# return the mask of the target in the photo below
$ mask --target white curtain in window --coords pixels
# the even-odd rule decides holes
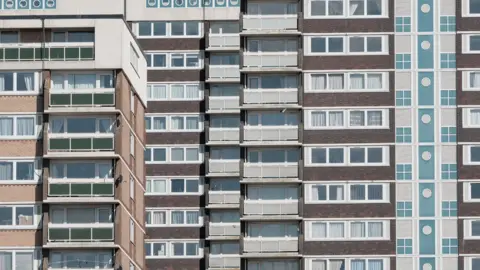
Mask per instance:
[[[6,136],[13,135],[13,118],[4,117],[0,117],[0,136]]]
[[[50,132],[53,133],[62,133],[66,130],[64,130],[65,125],[64,123],[64,119],[57,119],[53,118],[55,119],[51,119],[50,124]]]
[[[28,91],[30,91],[34,90],[34,74],[23,73],[24,82],[26,87],[27,92]]]
[[[470,124],[473,125],[480,125],[480,109],[471,109],[470,112]]]
[[[166,219],[165,212],[158,211],[155,211],[151,212],[151,223],[154,224],[166,224]]]
[[[367,270],[365,266],[366,266],[365,260],[352,260],[351,263],[351,270]]]
[[[344,223],[338,222],[333,222],[329,223],[329,237],[332,238],[343,238],[344,236]]]
[[[197,130],[199,127],[199,121],[198,117],[186,117],[186,129],[189,130]]]
[[[112,266],[112,256],[109,254],[104,253],[100,253],[99,255],[98,253],[99,268],[104,269],[113,267]]]
[[[111,119],[100,119],[98,120],[99,126],[99,131],[102,133],[108,133],[112,132],[114,126]]]
[[[183,130],[184,128],[184,118],[182,117],[171,117],[171,128],[174,130]]]
[[[350,226],[351,228],[351,236],[357,238],[361,238],[366,237],[365,228],[365,223],[361,222],[352,222]]]
[[[311,270],[327,270],[327,262],[324,260],[312,260],[311,265]]]
[[[343,186],[339,185],[330,185],[329,188],[328,193],[329,191],[329,199],[332,200],[343,200],[344,198],[344,190]]]
[[[195,99],[199,98],[199,85],[186,85],[185,92],[185,97],[188,99]]]
[[[13,164],[10,162],[0,162],[0,180],[13,180]]]
[[[368,111],[367,114],[367,125],[370,126],[381,126],[382,124],[382,112],[380,111]]]
[[[368,270],[383,270],[383,261],[381,260],[369,260],[368,262],[369,268],[368,266]]]
[[[343,120],[343,112],[329,112],[329,126],[342,126],[344,125]]]
[[[182,211],[174,211],[171,213],[172,223],[173,224],[183,224],[184,222],[184,212]]]
[[[329,266],[329,270],[345,270],[345,261],[343,260],[330,260],[329,262],[330,268]]]
[[[364,116],[364,112],[362,111],[351,111],[350,114],[350,126],[363,126],[365,125]]]
[[[185,98],[185,94],[184,87],[183,85],[171,85],[171,97],[174,99],[183,99]]]
[[[156,130],[165,130],[166,128],[166,121],[165,117],[153,117],[153,129]]]
[[[166,181],[162,180],[153,180],[152,182],[152,186],[153,192],[166,192]]]
[[[34,255],[32,252],[17,252],[16,255],[16,260],[15,264],[16,264],[15,270],[31,270],[33,269]]]
[[[311,75],[311,86],[313,90],[325,90],[326,88],[326,75],[322,74]]]
[[[336,90],[342,90],[344,87],[344,78],[343,74],[329,74],[328,77],[328,81],[329,89]]]
[[[35,122],[33,117],[18,117],[17,120],[17,135],[22,136],[30,136],[35,134]]]
[[[312,126],[317,127],[324,127],[327,125],[326,120],[326,112],[312,112],[311,115],[311,122]]]
[[[13,264],[12,257],[13,257],[11,252],[0,252],[0,269],[3,270],[13,270]]]
[[[382,89],[382,74],[370,74],[368,75],[367,76],[367,89]]]
[[[363,74],[351,74],[350,77],[350,89],[365,89],[365,83],[364,79],[365,79]]]
[[[480,72],[473,72],[471,73],[470,74],[470,88],[480,88]]]
[[[69,89],[89,89],[96,88],[96,75],[94,74],[70,74],[72,75],[68,75],[68,81]]]
[[[165,85],[149,85],[148,88],[148,99],[155,100],[167,99],[167,86]]]
[[[0,91],[5,91],[10,89],[5,89],[5,78],[3,74],[0,74]]]
[[[197,211],[188,211],[186,212],[187,224],[198,224],[199,222],[199,212]]]
[[[351,15],[359,15],[363,14],[364,6],[364,0],[350,0],[349,6],[350,14]]]
[[[383,235],[383,223],[381,222],[369,222],[368,225],[368,236],[371,237],[382,237]]]
[[[52,89],[58,89],[56,90],[64,89],[64,77],[60,75],[53,75],[51,78],[51,85]]]
[[[319,222],[315,222],[317,223],[312,223],[312,237],[315,238],[326,238],[327,236],[327,223]]]

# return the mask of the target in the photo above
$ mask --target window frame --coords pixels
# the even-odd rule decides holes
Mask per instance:
[[[348,256],[334,257],[323,256],[321,257],[311,257],[306,259],[305,261],[305,265],[306,265],[305,269],[312,269],[313,265],[313,261],[317,260],[326,261],[327,261],[326,269],[332,269],[328,267],[331,260],[343,260],[344,262],[345,269],[351,269],[351,264],[352,260],[362,260],[366,261],[371,260],[377,260],[382,261],[382,267],[381,269],[385,270],[389,270],[390,268],[390,258],[380,257],[369,256],[347,257]],[[365,269],[370,269],[366,263],[365,265]]]
[[[0,159],[0,162],[5,162],[12,163],[12,178],[14,179],[8,180],[0,180],[0,184],[34,184],[41,183],[43,177],[42,173],[43,171],[43,167],[42,158],[38,157],[26,158],[28,157],[14,157],[9,159],[4,158]],[[20,180],[16,179],[17,177],[17,172],[18,168],[17,167],[19,162],[33,162],[33,166],[34,170],[33,175],[33,179],[25,180]]]
[[[170,83],[161,82],[157,83],[153,82],[149,82],[147,85],[147,101],[200,101],[204,99],[204,84],[201,82],[168,82]],[[186,98],[186,90],[188,86],[194,86],[198,86],[198,93],[199,93],[198,97],[193,99],[191,98]],[[153,98],[153,90],[155,86],[161,87],[165,87],[166,98]],[[181,85],[183,89],[183,93],[185,98],[172,98],[172,90],[173,92],[172,86],[178,86]]]
[[[135,34],[138,39],[164,39],[171,38],[192,39],[204,37],[203,24],[201,21],[144,21],[142,22],[138,22],[134,23],[134,28]],[[184,35],[172,35],[172,22],[178,23],[179,22],[183,23]],[[196,22],[197,24],[198,35],[186,35],[187,23],[194,23]],[[165,23],[165,35],[154,35],[154,23]],[[150,23],[150,35],[140,35],[140,23]]]
[[[145,151],[148,149],[165,149],[165,155],[166,157],[165,161],[155,161],[153,160],[154,154],[153,150],[150,152],[151,158],[150,160],[145,159],[145,164],[200,164],[204,162],[204,146],[202,145],[147,145]],[[184,154],[184,161],[173,161],[171,158],[171,150],[174,148],[183,148]],[[185,153],[187,148],[197,148],[198,150],[198,160],[194,161],[188,161],[187,162]]]
[[[68,88],[69,82],[69,76],[82,75],[95,75],[96,77],[95,87],[91,90],[114,90],[115,88],[114,71],[109,72],[105,71],[70,71],[66,72],[62,71],[55,71],[51,73],[51,78],[56,77],[63,77],[63,89],[54,88],[54,80],[50,80],[50,91],[55,93],[60,92],[64,92],[68,93],[75,92],[85,92],[85,89],[81,88]],[[101,76],[110,76],[111,83],[112,87],[106,88],[101,88]]]
[[[163,208],[147,207],[145,210],[145,226],[153,228],[158,227],[200,227],[204,226],[204,221],[205,215],[204,211],[200,208],[184,208],[186,207],[180,208]],[[164,224],[152,224],[148,223],[148,216],[150,213],[150,217],[153,212],[164,212],[165,222]],[[172,223],[172,216],[173,212],[183,212],[183,224]],[[187,222],[187,212],[198,212],[198,223],[192,224]]]
[[[298,161],[294,162],[289,162],[288,159],[288,151],[292,150],[296,150],[298,149],[288,148],[257,148],[259,149],[253,148],[255,149],[247,149],[246,152],[246,157],[243,163],[249,166],[269,166],[274,165],[272,166],[279,165],[298,165]],[[282,162],[263,162],[262,159],[262,155],[264,150],[268,151],[269,150],[281,150],[285,153],[283,153],[285,160]],[[251,162],[250,159],[250,153],[254,153],[252,152],[257,152],[258,154],[258,162]],[[301,153],[299,150],[296,154],[300,157]]]
[[[463,164],[466,165],[480,165],[480,160],[478,161],[472,161],[471,158],[471,148],[476,147],[476,148],[480,148],[480,145],[463,145]]]
[[[117,122],[116,118],[109,116],[81,116],[70,115],[66,116],[55,116],[50,118],[47,126],[48,130],[48,136],[52,138],[68,138],[78,136],[83,137],[81,136],[106,137],[113,137],[117,128]],[[88,133],[84,132],[80,133],[75,133],[67,131],[68,125],[68,119],[83,119],[81,118],[95,119],[95,133]],[[52,120],[59,120],[63,120],[64,130],[63,132],[55,133],[52,132]],[[110,119],[110,126],[111,132],[100,132],[100,121]]]
[[[471,41],[472,37],[479,37],[480,39],[480,34],[462,34],[462,53],[465,54],[480,54],[480,47],[479,50],[472,50],[471,47]]]
[[[305,11],[305,18],[309,18],[314,19],[314,18],[321,19],[359,19],[382,18],[388,18],[389,2],[385,0],[382,0],[381,5],[382,3],[382,10],[380,15],[346,15],[349,14],[349,5],[348,1],[344,0],[342,0],[343,6],[343,14],[341,15],[312,15],[312,2],[315,0],[308,0],[304,5]],[[326,7],[326,11],[328,11],[328,7]],[[365,7],[366,9],[366,4]]]
[[[146,123],[145,125],[147,133],[179,133],[184,132],[193,133],[204,132],[204,114],[170,114],[150,113],[146,113],[145,116],[145,120],[150,119],[150,129]],[[153,117],[165,117],[165,129],[153,129]],[[196,116],[198,119],[198,129],[186,129],[186,124],[187,118],[191,118]],[[183,123],[184,129],[172,129],[172,118],[176,118],[178,117],[183,118]]]
[[[147,247],[145,252],[146,256],[146,259],[159,259],[172,258],[176,259],[185,258],[204,258],[204,249],[203,240],[185,239],[186,240],[178,239],[169,239],[167,240],[158,240],[145,242],[145,246],[150,245],[151,250],[153,251],[153,244],[158,243],[165,244],[165,256],[156,256],[148,255]],[[175,256],[173,252],[173,243],[184,243],[184,256]],[[197,250],[198,255],[186,255],[186,243],[193,243],[198,245]]]
[[[462,108],[462,126],[465,128],[480,128],[480,123],[478,124],[472,124],[472,111],[476,111],[480,112],[480,108]]]
[[[63,174],[66,175],[68,174],[68,166],[65,164],[76,163],[95,163],[95,178],[80,178],[83,183],[86,179],[95,180],[101,180],[102,182],[106,181],[109,182],[114,180],[114,165],[112,165],[112,161],[98,160],[93,159],[91,160],[77,160],[73,161],[69,160],[55,160],[54,162],[50,162],[49,166],[49,170],[53,170],[53,165],[63,165]],[[111,167],[110,172],[111,177],[107,178],[101,178],[100,175],[99,165],[108,165]],[[69,183],[73,180],[78,180],[78,178],[70,178],[66,177],[60,178],[52,178],[53,173],[50,173],[48,178],[49,182],[69,182]]]
[[[389,77],[389,72],[383,71],[363,71],[353,72],[349,71],[341,72],[323,72],[312,72],[304,74],[305,87],[304,92],[313,93],[335,93],[348,92],[354,93],[375,92],[373,93],[382,92],[390,92]],[[372,75],[382,75],[382,89],[351,89],[350,87],[351,75],[357,75],[361,74],[365,76]],[[327,78],[327,85],[328,83],[328,76],[333,75],[343,75],[343,89],[314,89],[312,85],[313,81],[313,75],[325,75]]]
[[[332,109],[320,110],[312,109],[304,110],[304,130],[324,130],[359,129],[390,129],[389,116],[389,109],[384,109],[380,107],[378,108],[366,108],[344,109]],[[322,113],[326,113],[326,119],[328,123],[328,114],[331,112],[343,112],[343,126],[313,126],[312,123],[313,118],[311,114],[318,113]],[[350,126],[350,120],[351,112],[356,111],[364,111],[364,126]],[[379,110],[382,114],[382,126],[369,126],[367,113],[370,112],[378,112]]]
[[[480,70],[471,70],[469,71],[463,71],[462,74],[462,78],[463,84],[462,91],[480,91],[480,83],[478,87],[472,87],[470,86],[471,76],[476,73],[478,73],[480,79]],[[480,17],[480,14],[479,15]]]
[[[389,35],[385,34],[384,35],[380,34],[358,34],[340,35],[312,35],[304,36],[305,55],[310,56],[335,56],[346,55],[350,56],[371,55],[389,55]],[[381,48],[382,48],[380,52],[368,52],[365,45],[365,52],[350,52],[350,38],[371,38],[373,37],[381,37]],[[328,52],[328,39],[331,38],[340,38],[340,36],[343,40],[343,52]],[[325,38],[325,48],[326,52],[312,52],[312,42],[314,38]],[[366,46],[366,40],[363,41]]]
[[[355,146],[310,146],[304,149],[305,156],[304,157],[306,162],[304,166],[313,167],[360,167],[389,166],[390,164],[390,146],[374,145],[357,145]],[[366,150],[370,148],[382,148],[382,163],[370,163],[366,162],[362,163],[354,163],[350,162],[350,150],[354,148],[365,148]],[[329,154],[329,149],[343,149],[343,163],[330,163],[328,158]],[[326,149],[326,163],[312,163],[312,149]],[[367,151],[365,151],[365,157],[368,157]]]
[[[0,225],[0,229],[13,230],[22,230],[41,229],[42,225],[41,221],[43,215],[38,213],[42,213],[42,206],[37,204],[1,204],[0,207],[1,208],[7,207],[12,208],[12,225]],[[17,211],[16,213],[17,207],[32,207],[33,217],[32,225],[17,225]]]
[[[79,206],[53,206],[55,207],[50,207],[49,212],[50,217],[49,226],[57,228],[66,227],[71,227],[79,224],[77,223],[71,223],[67,220],[68,218],[68,209],[84,209]],[[114,215],[115,215],[114,211],[111,207],[103,206],[97,206],[93,207],[89,207],[88,209],[93,209],[95,212],[95,223],[81,223],[83,226],[88,225],[89,228],[113,227],[114,221],[115,220]],[[63,223],[52,223],[53,217],[53,211],[63,211]],[[111,222],[100,222],[100,212],[105,210],[109,211],[110,219],[111,217]]]
[[[383,182],[375,182],[371,183],[348,181],[350,182],[337,182],[334,181],[330,182],[318,182],[310,183],[305,185],[304,190],[305,204],[369,204],[386,203],[390,203],[390,184]],[[369,185],[382,185],[382,200],[368,200],[367,193],[365,193],[365,200],[354,200],[350,199],[350,187],[353,185],[364,185],[367,191]],[[328,198],[325,200],[314,200],[312,195],[314,191],[314,186],[326,186],[327,198],[329,193],[329,186],[343,186],[343,200],[331,200]]]
[[[472,181],[467,182],[463,182],[463,198],[464,202],[480,202],[480,195],[479,198],[472,198],[471,194],[472,188],[472,184],[476,184],[480,185],[480,182]],[[480,239],[480,236],[479,237]]]
[[[306,234],[305,241],[373,241],[390,240],[390,221],[383,219],[371,219],[367,220],[357,219],[352,219],[350,220],[307,220],[305,224]],[[365,234],[368,235],[368,223],[379,223],[382,223],[382,237],[372,237],[368,236],[362,237],[352,237],[351,234],[352,223],[364,223],[365,229]],[[328,235],[330,223],[343,223],[343,237],[334,238]],[[313,223],[326,223],[327,236],[322,238],[316,237],[313,236]]]
[[[204,69],[204,60],[205,60],[203,51],[182,51],[177,51],[172,52],[158,51],[145,51],[145,59],[150,58],[151,67],[149,66],[149,62],[147,59],[147,70],[199,70]],[[154,61],[153,60],[154,55],[165,55],[165,66],[153,66]],[[187,66],[187,59],[189,55],[198,55],[198,66]],[[174,55],[182,55],[183,62],[184,66],[172,66],[172,60]]]
[[[265,55],[276,55],[280,54],[285,55],[296,55],[298,54],[298,50],[301,46],[297,40],[292,38],[283,39],[273,38],[265,38],[255,37],[246,41],[244,55],[260,56]],[[263,47],[265,46],[264,42],[266,42],[267,41],[279,41],[283,42],[284,47],[283,50],[277,51],[263,51]],[[250,42],[257,42],[257,50],[250,51],[251,47]],[[288,41],[289,42],[295,42],[296,46],[296,50],[290,50]]]
[[[464,219],[463,226],[464,231],[463,235],[464,239],[471,240],[476,240],[480,239],[480,235],[476,236],[473,236],[472,233],[472,228],[473,230],[472,224],[473,222],[477,222],[480,223],[480,219],[472,218],[467,218],[469,219]]]
[[[17,248],[19,249],[9,249],[6,247],[0,249],[0,253],[10,253],[11,255],[12,261],[12,270],[16,270],[17,268],[17,253],[22,254],[31,253],[33,258],[33,262],[32,263],[33,269],[39,269],[42,264],[42,255],[41,251],[42,250],[37,247],[32,247],[24,249],[20,247]],[[51,269],[59,269],[57,268],[52,268],[48,267]],[[23,268],[21,265],[19,268]]]
[[[43,126],[43,115],[41,114],[17,114],[19,115],[0,114],[0,118],[9,118],[13,119],[12,124],[12,130],[13,134],[11,135],[6,135],[4,136],[0,135],[0,139],[9,140],[32,140],[40,138],[44,135],[42,134]],[[18,118],[33,118],[34,122],[34,134],[32,135],[17,135],[18,131]]]
[[[159,177],[153,176],[147,176],[145,190],[145,196],[174,196],[197,195],[202,195],[204,192],[204,180],[202,177],[182,176]],[[154,181],[165,181],[165,192],[152,192],[152,183],[150,183]],[[172,180],[183,180],[184,184],[184,192],[172,192]],[[190,180],[194,180],[198,181],[198,192],[187,192],[187,187],[186,189],[187,184],[186,182]]]
[[[12,74],[12,89],[9,91],[0,91],[0,95],[10,96],[11,95],[22,95],[20,96],[29,95],[37,95],[41,93],[43,89],[43,87],[41,87],[41,82],[43,79],[43,77],[41,73],[36,71],[25,70],[17,71],[9,71],[5,70],[5,71],[0,72],[1,74],[10,73]],[[33,74],[33,85],[34,87],[32,91],[24,90],[18,90],[18,74],[20,73]]]

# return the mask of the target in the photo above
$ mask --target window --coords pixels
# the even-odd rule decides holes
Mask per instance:
[[[480,258],[476,258],[474,257],[472,258],[466,258],[470,263],[471,268],[467,268],[467,269],[472,270],[479,269],[480,267]],[[480,11],[479,12],[480,14]]]
[[[239,23],[237,22],[223,22],[214,21],[210,22],[210,28],[209,30],[210,34],[218,35],[227,34],[238,34],[239,32]]]
[[[147,164],[156,163],[168,163],[172,164],[179,163],[203,163],[203,148],[196,146],[188,146],[180,145],[178,146],[158,147],[148,146],[145,150],[145,161]]]
[[[402,255],[409,255],[413,254],[413,239],[409,238],[405,238],[401,239],[397,239],[397,254]]]
[[[456,90],[441,90],[440,92],[441,106],[455,106],[456,104]]]
[[[480,183],[476,183],[474,182],[472,183],[464,183],[464,200],[467,201],[480,201]]]
[[[172,240],[167,241],[155,242],[145,242],[146,259],[165,258],[191,257],[198,258],[203,258],[203,244],[199,241],[188,241]]]
[[[457,202],[455,201],[442,201],[442,216],[445,217],[457,217]]]
[[[74,43],[87,42],[94,42],[95,36],[95,35],[94,31],[53,31],[52,34],[52,41],[53,43],[60,42],[58,43],[70,42]]]
[[[330,259],[324,258],[314,258],[310,260],[311,269],[330,270],[345,270],[343,269],[352,270],[384,270],[388,269],[388,259],[374,258],[362,259],[364,258],[334,258]]]
[[[298,224],[282,223],[257,223],[253,222],[248,224],[246,230],[247,230],[245,238],[255,239],[256,238],[297,238],[299,233],[299,229]]]
[[[221,225],[221,223],[230,223],[228,224],[236,223],[240,223],[240,213],[237,211],[226,211],[212,210],[210,213],[210,224],[217,225]]]
[[[313,17],[350,18],[375,17],[386,16],[386,1],[382,0],[310,0],[309,3],[309,17]]]
[[[134,264],[130,262],[129,265],[129,270],[135,270],[135,265]]]
[[[53,207],[50,211],[50,223],[53,224],[109,224],[113,225],[113,213],[112,208],[106,207],[89,208],[85,207]]]
[[[108,134],[113,135],[115,127],[115,123],[114,119],[110,118],[81,117],[51,117],[49,124],[49,133],[54,134],[90,134],[94,133],[101,134]]]
[[[198,52],[185,52],[175,51],[175,53],[159,52],[145,52],[147,64],[147,68],[152,69],[203,69],[203,56]]]
[[[299,116],[295,113],[290,113],[284,112],[286,113],[276,112],[251,112],[253,113],[248,113],[247,118],[246,128],[252,127],[254,126],[258,127],[279,126],[298,126]]]
[[[0,181],[15,181],[14,183],[18,184],[22,184],[29,181],[38,181],[41,179],[42,171],[42,160],[30,160],[0,160]]]
[[[463,79],[465,82],[463,87],[464,92],[466,89],[467,91],[470,90],[476,91],[480,90],[480,72],[472,71],[468,72],[464,72],[463,74],[464,78]]]
[[[411,54],[396,54],[395,57],[395,65],[396,69],[411,69]]]
[[[265,149],[261,150],[249,150],[247,154],[247,162],[250,163],[278,163],[276,164],[283,163],[298,163],[298,157],[299,153],[297,149]]]
[[[396,167],[396,180],[412,180],[412,164],[397,164]]]
[[[463,50],[464,53],[479,53],[480,51],[480,35],[463,35],[462,38],[465,43]]]
[[[7,43],[19,43],[19,32],[17,31],[4,31],[0,32],[0,43],[6,44]]]
[[[238,162],[240,158],[240,150],[238,147],[222,148],[217,148],[212,147],[210,151],[210,161],[216,161],[225,162],[230,161],[234,162],[238,164]]]
[[[241,89],[241,85],[234,85],[224,84],[218,85],[212,84],[210,90],[210,98],[221,97],[224,99],[227,97],[239,97]]]
[[[335,241],[362,240],[383,240],[390,239],[389,232],[389,228],[390,224],[389,221],[375,220],[369,221],[355,220],[353,221],[308,221],[306,224],[308,233],[306,240]]]
[[[253,202],[278,201],[276,200],[285,201],[287,200],[292,201],[298,200],[298,187],[294,186],[264,186],[248,185],[247,188],[246,196],[245,200],[249,202]]]
[[[95,161],[77,160],[73,162],[67,161],[52,161],[50,164],[50,175],[49,175],[51,179],[113,179],[113,166],[111,161]]]
[[[189,83],[179,84],[173,83],[171,84],[151,84],[147,85],[147,97],[148,101],[163,101],[172,100],[170,101],[190,100],[194,101],[203,99],[203,86],[199,83]]]
[[[306,186],[306,197],[308,202],[317,204],[348,203],[374,203],[389,202],[389,188],[388,184],[370,184],[354,183],[350,184],[336,183],[330,184],[310,184]]]
[[[441,127],[441,141],[445,143],[451,143],[456,142],[456,140],[457,132],[456,127]]]
[[[130,219],[129,233],[130,237],[130,242],[135,243],[135,224],[133,220],[134,219]]]
[[[458,254],[458,239],[452,238],[443,238],[442,241],[442,254]]]
[[[441,179],[444,180],[457,180],[457,164],[442,164],[441,167]]]
[[[40,75],[36,72],[31,72],[26,71],[22,72],[0,72],[0,94],[8,95],[17,94],[26,94],[30,95],[34,92],[38,92],[40,88]]]
[[[223,243],[211,243],[210,248],[210,255],[216,255],[220,256],[225,255],[239,255],[240,251],[240,244],[237,242],[225,242]]]
[[[398,32],[411,32],[411,17],[396,17],[395,20],[395,31]]]
[[[237,66],[239,65],[239,61],[240,57],[238,53],[237,54],[229,53],[215,53],[210,55],[210,65],[213,66],[218,66],[216,65],[225,66],[231,66],[229,65]]]
[[[210,128],[217,129],[215,128],[222,129],[238,129],[240,126],[240,117],[236,116],[227,116],[211,115],[210,118]]]
[[[456,17],[454,16],[440,16],[440,31],[443,32],[455,32],[456,30]]]
[[[396,143],[411,143],[412,141],[412,129],[409,127],[399,127],[397,128],[396,129]]]
[[[52,72],[51,79],[51,88],[53,91],[57,90],[86,89],[97,89],[114,88],[114,80],[113,82],[114,72],[91,73],[83,72],[74,73],[70,73]]]
[[[397,207],[397,217],[412,217],[413,212],[412,203],[413,202],[407,201],[400,201],[402,202],[397,202],[396,209]]]
[[[463,147],[464,155],[463,153],[464,164],[469,164],[471,165],[480,164],[480,146],[474,145],[476,146],[463,146]]]
[[[171,37],[178,38],[199,37],[203,36],[202,23],[194,21],[189,21],[181,22],[183,21],[166,22],[141,22],[137,23],[137,31],[139,39],[146,38],[167,38]]]
[[[167,179],[147,179],[146,188],[146,195],[183,195],[194,194],[194,195],[203,193],[203,183],[200,179],[196,178],[169,178]]]
[[[339,92],[343,91],[362,92],[371,92],[388,91],[388,73],[384,72],[354,72],[350,73],[329,73],[309,74],[307,78],[307,87],[306,91],[325,92]]]
[[[41,217],[41,206],[25,205],[10,206],[8,205],[0,205],[0,227],[4,227],[8,228],[11,227],[20,229],[25,228],[31,228],[38,227]]]
[[[464,222],[464,238],[467,239],[476,239],[480,238],[480,220],[474,219],[465,219]]]
[[[248,39],[247,44],[246,53],[266,53],[283,52],[281,53],[288,52],[297,53],[298,41],[294,39]]]
[[[33,139],[37,138],[41,136],[41,132],[43,121],[42,116],[28,115],[0,115],[0,138],[19,139]]]
[[[10,250],[0,250],[0,265],[2,266],[1,270],[24,270],[39,269],[42,264],[42,257],[40,252],[26,249],[27,250],[14,250],[8,249]]]
[[[151,227],[166,226],[174,227],[191,226],[203,226],[203,220],[202,213],[197,209],[186,210],[178,209],[167,210],[157,209],[146,209],[146,225]]]
[[[260,76],[256,75],[252,75],[247,77],[247,88],[250,89],[298,89],[298,76],[282,75],[262,75]]]
[[[134,91],[133,88],[131,88],[130,93],[130,111],[133,113],[135,113],[135,96],[136,96]]]
[[[247,7],[247,16],[252,16],[259,15],[263,16],[268,15],[297,15],[297,2],[274,2],[276,3],[270,2],[248,2]]]
[[[309,165],[318,166],[385,166],[389,164],[389,147],[383,146],[378,146],[360,147],[354,146],[356,147],[311,147],[305,151],[307,155],[306,158]]]
[[[133,68],[137,73],[138,71],[138,66],[139,56],[136,50],[133,45],[134,44],[130,44],[130,63]]]
[[[441,53],[440,57],[441,59],[441,64],[440,64],[442,69],[452,69],[456,68],[456,54],[454,53]]]
[[[132,132],[130,135],[130,153],[134,158],[135,154],[135,137]]]
[[[130,197],[131,199],[135,199],[135,181],[131,175],[130,177],[130,182],[129,180],[130,187],[129,185]]]
[[[385,109],[381,110],[367,109],[357,109],[353,110],[318,110],[306,111],[307,124],[305,128],[308,129],[366,129],[389,128],[389,111]]]
[[[409,90],[401,90],[395,92],[396,98],[396,106],[411,106],[411,91]]]
[[[147,132],[198,132],[203,131],[203,118],[199,115],[169,115],[171,116],[163,115],[155,115],[149,114],[145,116],[146,124],[146,128]]]
[[[340,54],[383,54],[388,53],[388,36],[327,36],[323,37],[305,37],[310,39],[307,43],[310,47],[309,53],[313,55],[320,54],[333,54],[331,55]]]
[[[227,178],[223,179],[219,178],[214,178],[210,179],[210,184],[209,188],[210,188],[209,192],[215,192],[217,191],[222,193],[225,192],[236,192],[234,193],[240,192],[240,180],[235,178]]]
[[[247,265],[246,269],[251,270],[298,270],[303,268],[299,268],[299,260],[292,259],[288,260],[289,259],[275,260],[264,260],[266,259],[258,260],[250,259],[247,261]]]

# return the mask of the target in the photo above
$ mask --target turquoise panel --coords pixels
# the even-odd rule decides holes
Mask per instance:
[[[228,0],[214,0],[215,2],[215,7],[226,7],[227,1]]]
[[[202,0],[202,6],[205,7],[213,7],[213,0]]]
[[[418,36],[417,48],[418,56],[418,68],[421,69],[433,69],[434,67],[434,39],[432,35],[420,35],[422,36]]]
[[[434,105],[434,76],[433,72],[419,72],[418,75],[418,105]]]
[[[435,178],[435,151],[434,146],[419,146],[418,150],[418,165],[419,169],[418,176],[419,180],[434,180]],[[424,152],[425,154],[427,159],[424,159],[423,154]],[[427,153],[429,153],[429,157],[428,155]]]
[[[435,254],[435,221],[433,220],[420,220],[419,223],[419,253],[422,255],[431,255]]]
[[[200,4],[199,0],[187,0],[187,7],[199,7],[200,5]]]
[[[44,6],[43,1],[44,0],[32,0],[31,3],[31,5],[30,5],[32,9],[43,9]]]
[[[240,0],[229,0],[228,5],[230,7],[239,7],[240,5]]]
[[[418,141],[422,143],[425,143],[434,142],[435,136],[435,128],[434,119],[435,115],[433,109],[419,109],[418,112]]]
[[[428,258],[420,257],[419,260],[419,268],[417,269],[427,269],[436,270],[435,262],[435,258]],[[450,269],[452,270],[456,270],[456,268],[454,269]],[[430,264],[431,268],[429,266]]]
[[[419,195],[419,216],[422,217],[434,217],[435,215],[435,185],[432,183],[420,183],[419,186],[418,197]]]
[[[434,17],[433,13],[434,11],[433,0],[418,0],[417,7],[418,22],[417,23],[418,28],[418,32],[432,32],[434,27]]]
[[[16,4],[18,9],[30,9],[30,5],[29,0],[17,0],[17,3]]]
[[[159,4],[159,0],[146,0],[146,7],[149,8],[157,8]]]
[[[173,0],[174,7],[177,8],[182,8],[186,7],[186,0]]]
[[[172,7],[172,0],[159,0],[160,2],[160,8],[168,8]]]
[[[4,0],[3,3],[3,9],[15,9],[16,7],[16,5],[15,0]]]

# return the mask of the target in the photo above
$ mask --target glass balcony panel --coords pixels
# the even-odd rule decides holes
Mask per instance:
[[[74,196],[84,196],[92,194],[92,186],[89,184],[71,184],[71,195]]]
[[[93,105],[111,105],[111,106],[115,105],[114,96],[114,94],[112,93],[97,93],[99,94],[94,94],[93,99],[94,100]]]
[[[66,150],[70,149],[70,139],[66,139],[60,138],[62,139],[50,139],[49,142],[49,146],[50,150]]]
[[[85,242],[108,241],[113,241],[113,228],[49,228],[49,241],[74,242]]]
[[[88,93],[82,94],[78,94],[74,93],[76,94],[72,94],[72,105],[89,105],[93,104],[93,98],[92,94]]]
[[[49,187],[49,195],[52,196],[60,196],[69,195],[70,193],[70,185],[68,184],[50,184]]]
[[[20,48],[20,55],[19,60],[24,61],[33,61],[35,57],[34,56],[34,48]]]
[[[104,241],[113,240],[113,229],[109,228],[93,228],[92,231],[92,239],[95,240],[102,240]]]
[[[91,150],[92,148],[92,139],[90,138],[73,138],[75,139],[70,139],[71,141],[71,149],[74,150]]]
[[[113,150],[113,139],[111,138],[93,138],[93,149],[96,150]]]
[[[79,60],[80,56],[80,48],[66,48],[65,51],[65,56],[66,60]]]
[[[102,184],[98,183],[97,184],[93,184],[92,192],[94,196],[95,195],[99,196],[102,195],[106,196],[108,195],[112,196],[113,194],[113,183],[104,183],[106,184],[100,183]]]
[[[64,60],[65,58],[65,49],[63,48],[50,48],[49,57],[50,55],[50,60]]]
[[[68,228],[50,228],[49,231],[49,239],[55,241],[55,240],[60,241],[65,241],[69,239],[70,237],[70,232]]]
[[[80,60],[89,60],[94,59],[94,48],[80,48]]]
[[[92,238],[92,229],[90,228],[70,228],[70,239],[73,241],[77,240],[78,241],[87,240],[91,240]]]
[[[5,48],[5,54],[4,56],[6,61],[18,60],[19,58],[19,49],[17,48]]]
[[[50,105],[55,106],[62,106],[71,105],[71,95],[69,94],[56,94],[52,93],[51,95],[50,93]]]

